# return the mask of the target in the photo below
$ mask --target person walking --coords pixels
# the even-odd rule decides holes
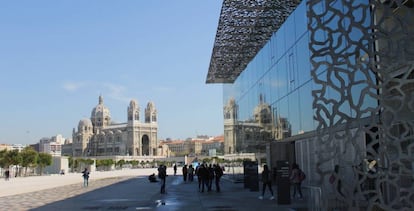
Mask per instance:
[[[174,176],[176,176],[177,170],[177,165],[175,163],[173,167],[174,172]]]
[[[297,192],[299,195],[298,199],[303,199],[303,197],[301,189],[301,185],[302,179],[301,181],[300,175],[302,170],[300,169],[298,164],[297,163],[293,163],[292,165],[292,169],[290,179],[293,184],[294,188],[293,198],[295,198]]]
[[[182,167],[183,181],[186,182],[187,181],[188,171],[187,165],[185,165]]]
[[[222,174],[223,176],[223,171],[221,167],[220,168],[219,164],[215,164],[214,166],[215,182],[216,188],[216,192],[220,192],[221,191],[220,186],[220,181]]]
[[[5,172],[5,180],[8,181],[10,177],[10,172],[8,168]]]
[[[161,184],[160,192],[161,194],[165,194],[166,193],[165,189],[166,181],[167,174],[166,173],[166,166],[161,164],[158,168],[158,176],[160,180]]]
[[[198,175],[200,179],[201,177],[201,188],[199,184],[199,190],[200,192],[204,192],[205,187],[207,186],[208,189],[208,186],[209,174],[206,164],[202,163],[204,164],[201,164],[198,170]]]
[[[208,168],[207,166],[208,172],[208,180],[207,184],[208,188],[208,192],[210,192],[212,189],[212,184],[215,177],[214,172],[214,170],[212,164],[209,164]]]
[[[82,174],[82,176],[84,180],[83,186],[86,187],[88,186],[88,181],[90,172],[89,172],[87,168],[86,168],[81,172]]]
[[[188,170],[188,178],[189,182],[192,182],[194,178],[194,170],[193,165],[190,164]]]
[[[198,163],[195,169],[195,175],[197,176],[198,184],[199,191],[201,190],[202,180],[201,175],[199,171],[200,167],[201,167],[200,163]]]
[[[267,186],[271,194],[270,200],[273,200],[274,198],[274,194],[272,188],[272,184],[270,174],[270,172],[267,165],[265,165],[264,164],[263,169],[261,176],[262,182],[263,183],[262,188],[262,195],[258,197],[260,198],[258,199],[263,199],[265,192]]]

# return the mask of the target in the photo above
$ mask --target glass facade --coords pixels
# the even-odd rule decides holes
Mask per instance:
[[[314,119],[313,99],[312,90],[319,89],[319,85],[312,80],[311,69],[310,36],[314,39],[324,41],[329,40],[343,47],[339,48],[346,58],[346,51],[352,52],[355,50],[350,43],[344,41],[338,36],[327,39],[327,34],[323,32],[310,33],[308,29],[308,19],[306,15],[306,1],[303,1],[288,18],[278,31],[274,33],[270,40],[258,53],[236,80],[233,84],[224,84],[224,102],[234,99],[239,108],[237,121],[242,122],[249,121],[254,115],[254,109],[259,104],[261,96],[264,102],[270,105],[274,117],[273,122],[277,128],[281,118],[290,125],[290,132],[292,136],[316,130],[317,124]],[[377,107],[377,100],[368,96],[363,99],[359,98],[361,92],[366,91],[363,84],[351,86],[348,91],[352,92],[352,96],[354,104],[363,104],[367,107]],[[327,68],[333,68],[322,64],[317,69],[318,78],[340,83],[335,75],[327,75]],[[323,95],[332,100],[341,101],[341,89],[330,86]],[[340,106],[339,110],[348,116],[355,116],[352,104],[347,101]],[[339,74],[346,74],[356,64],[349,64],[345,62],[340,66],[335,66]],[[366,77],[373,77],[373,75],[362,75],[355,74],[349,80],[367,81]],[[333,18],[325,21],[329,25],[334,25],[340,23],[347,25],[347,20],[340,21]],[[329,6],[344,10],[340,1],[332,1]],[[352,31],[347,35],[357,39],[362,36],[360,31]],[[332,104],[326,102],[327,113],[332,114]],[[333,59],[328,54],[323,58],[316,59],[329,61]],[[369,19],[363,19],[361,24],[369,25]],[[314,7],[322,9],[326,6],[322,3]],[[356,10],[355,18],[362,16]],[[330,121],[344,121],[339,118],[335,118]],[[276,138],[285,138],[276,135],[272,135]],[[325,115],[328,119],[333,115]],[[324,45],[316,47],[323,49]],[[375,94],[377,90],[370,90]],[[360,12],[366,12],[361,9]]]
[[[274,160],[287,160],[299,163],[308,176],[305,183],[318,187],[324,197],[335,199],[349,208],[357,207],[369,210],[379,207],[389,210],[413,209],[414,205],[412,199],[414,187],[413,173],[414,165],[413,157],[414,129],[414,111],[412,96],[414,72],[413,33],[414,1],[369,1],[365,0],[341,1],[308,0],[301,3],[250,62],[232,84],[223,84],[225,153],[249,152],[260,153],[264,144],[269,144],[271,149],[267,152],[271,166],[275,164]],[[335,167],[340,172],[343,187],[332,189],[328,179]],[[289,157],[281,145],[288,143],[294,143],[294,158]],[[330,205],[327,201],[320,202],[325,207],[341,206],[338,204]],[[361,201],[361,196],[370,202]]]

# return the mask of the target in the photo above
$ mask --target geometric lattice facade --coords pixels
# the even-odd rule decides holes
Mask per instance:
[[[224,0],[221,12],[210,64],[206,82],[209,83],[231,83],[235,80],[257,53],[264,45],[272,35],[283,23],[300,2],[300,0],[285,0],[281,1],[269,0],[245,0],[241,1],[229,0]]]
[[[258,1],[240,1],[224,0],[206,83],[223,83],[223,100],[230,103],[224,108],[225,142],[225,152],[236,153],[242,151],[257,150],[264,138],[262,127],[248,128],[253,133],[246,133],[243,127],[257,116],[254,108],[259,104],[257,98],[269,105],[272,129],[268,164],[275,168],[276,161],[283,159],[298,163],[307,174],[304,184],[308,187],[315,207],[326,209],[355,210],[414,210],[414,20],[414,0],[356,0]],[[279,147],[285,144],[294,146],[294,155],[282,155]],[[288,129],[281,135],[277,135],[278,128]],[[328,180],[333,173],[336,178],[332,183]]]
[[[414,1],[332,1],[310,0],[308,4],[308,26],[310,33],[310,44],[313,81],[318,85],[313,91],[315,117],[318,123],[318,160],[317,167],[321,177],[321,183],[325,188],[329,186],[328,179],[333,170],[325,167],[334,162],[339,168],[338,179],[334,182],[338,208],[352,209],[366,207],[370,210],[380,208],[386,210],[414,210],[414,58]],[[353,150],[355,156],[350,159],[346,154]],[[338,132],[331,128],[342,128]],[[364,140],[364,144],[356,143]]]

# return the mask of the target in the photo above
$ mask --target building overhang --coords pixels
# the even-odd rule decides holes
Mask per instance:
[[[233,83],[240,74],[259,51],[267,42],[275,31],[277,31],[287,18],[299,4],[302,0],[247,0],[243,1],[227,0],[223,0],[223,2],[214,45],[207,76],[206,83]]]

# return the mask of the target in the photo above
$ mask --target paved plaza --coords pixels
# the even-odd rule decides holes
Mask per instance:
[[[173,176],[172,169],[168,169],[166,194],[159,194],[160,185],[156,183],[148,183],[147,176],[152,173],[156,173],[156,169],[136,169],[132,170],[123,170],[107,172],[92,172],[89,186],[85,188],[82,184],[81,173],[74,174],[32,177],[24,178],[13,178],[9,181],[1,181],[0,210],[36,210],[40,211],[69,210],[184,210],[199,211],[274,210],[307,210],[308,204],[307,200],[298,200],[294,199],[290,205],[278,205],[277,200],[270,200],[268,195],[264,200],[258,199],[260,192],[245,190],[243,183],[236,183],[230,180],[231,175],[224,175],[222,182],[222,191],[219,193],[215,191],[200,193],[198,189],[197,180],[190,182],[183,182],[181,175]],[[32,181],[35,185],[31,186]]]

